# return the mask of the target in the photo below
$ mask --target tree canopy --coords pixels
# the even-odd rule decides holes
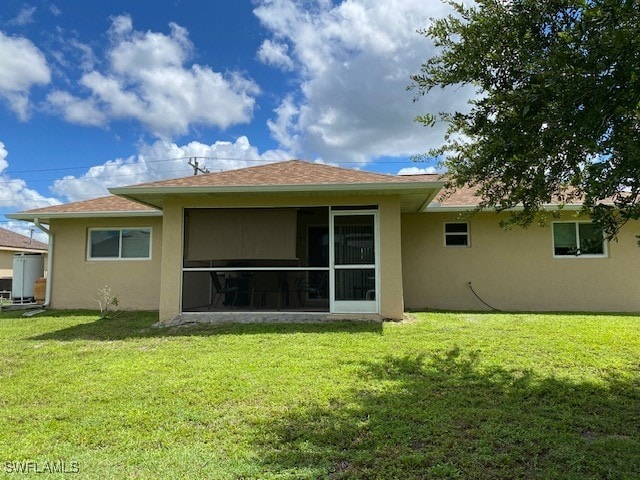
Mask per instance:
[[[484,199],[481,206],[513,211],[507,224],[529,225],[547,203],[582,203],[591,217],[610,237],[614,237],[627,220],[640,218],[640,3],[636,0],[477,0],[472,7],[450,0],[454,13],[445,18],[436,19],[421,33],[435,41],[439,53],[423,63],[419,73],[412,76],[412,86],[421,96],[437,87],[472,85],[477,89],[467,112],[430,112],[416,119],[428,126],[444,120],[449,126],[444,144],[430,151],[428,155],[441,156],[450,176],[451,186],[471,185]]]

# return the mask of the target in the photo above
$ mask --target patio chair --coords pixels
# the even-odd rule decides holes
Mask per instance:
[[[279,272],[275,271],[257,271],[254,276],[251,288],[250,297],[250,304],[251,308],[264,308],[276,303],[279,310],[281,306],[281,302],[278,278],[279,278]]]
[[[298,301],[300,307],[304,307],[307,299],[311,296],[315,297],[317,299],[327,299],[328,297],[326,286],[328,276],[326,271],[323,271],[322,275],[312,282],[308,281],[306,277],[302,277],[297,281],[296,290],[296,294]]]
[[[239,288],[237,284],[232,284],[226,281],[224,286],[221,284],[218,272],[210,271],[211,280],[212,280],[211,300],[208,308],[217,307],[223,295],[226,298],[222,305],[231,306],[235,306],[237,301]],[[232,297],[232,302],[227,302],[230,296]]]

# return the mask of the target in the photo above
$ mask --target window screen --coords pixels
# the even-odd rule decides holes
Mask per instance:
[[[149,258],[150,238],[150,230],[146,229],[132,229],[130,230],[122,230],[122,249],[121,254],[122,258]]]
[[[90,258],[117,258],[119,255],[119,230],[95,230],[90,232]]]
[[[145,259],[150,258],[151,232],[150,228],[133,228],[129,229],[93,229],[89,231],[89,253],[88,257],[91,259]]]
[[[600,255],[604,254],[603,232],[597,227],[590,223],[578,223],[579,230],[580,246],[581,253],[584,254]]]
[[[556,223],[553,225],[554,245],[554,255],[577,255],[577,234],[575,222],[566,223]]]
[[[586,222],[557,222],[553,224],[553,234],[554,256],[580,256],[584,255],[601,256],[605,256],[605,249],[603,235],[602,231],[592,223]]]
[[[470,245],[469,238],[469,227],[468,223],[464,222],[460,222],[456,223],[445,223],[445,246],[456,246],[465,247]]]

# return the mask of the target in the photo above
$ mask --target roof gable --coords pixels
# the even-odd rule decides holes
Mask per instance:
[[[216,196],[240,195],[244,196],[261,195],[295,196],[350,195],[400,195],[402,207],[406,211],[415,211],[428,203],[444,184],[439,175],[426,175],[404,176],[370,172],[296,160],[291,160],[232,170],[109,189],[111,193],[162,209],[167,199],[200,199],[205,201]]]
[[[237,169],[134,185],[126,188],[173,187],[188,187],[259,186],[330,185],[368,184],[401,183],[408,183],[422,181],[437,181],[438,175],[430,175],[400,176],[388,174],[376,173],[298,160],[279,162]]]

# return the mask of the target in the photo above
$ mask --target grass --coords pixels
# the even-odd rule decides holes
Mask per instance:
[[[441,313],[416,314],[415,322],[379,324],[362,323],[202,326],[167,329],[150,328],[156,319],[153,313],[123,313],[115,319],[101,320],[92,312],[51,312],[28,319],[6,311],[0,315],[0,476],[14,477],[15,462],[32,461],[40,470],[55,462],[76,462],[79,475],[56,475],[65,478],[365,479],[517,479],[634,479],[640,477],[640,317],[628,316]]]

